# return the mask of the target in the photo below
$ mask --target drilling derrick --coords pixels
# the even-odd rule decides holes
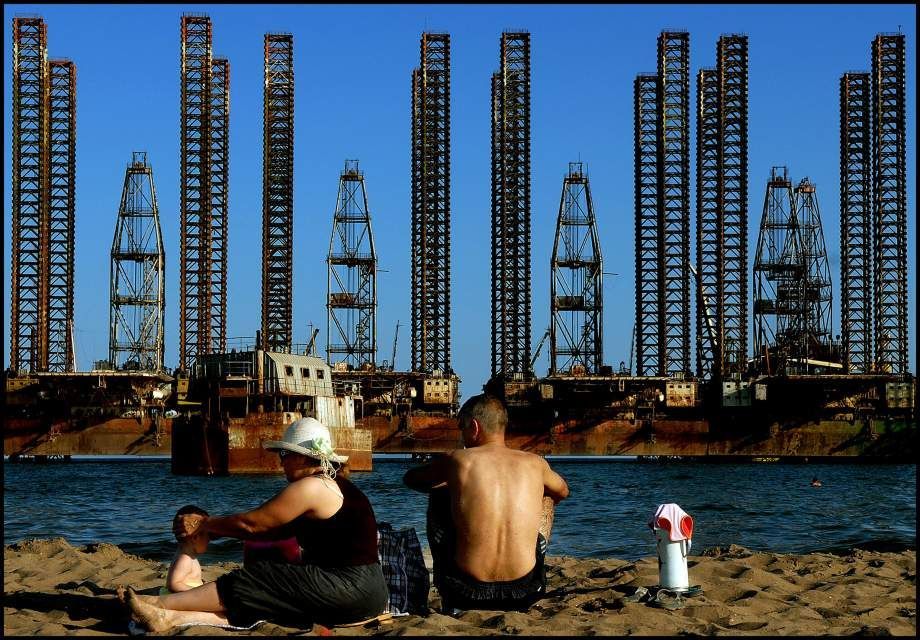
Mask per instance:
[[[583,171],[581,162],[569,163],[569,172],[564,180],[551,263],[550,375],[561,373],[598,375],[603,360],[602,339],[602,260],[588,178]]]
[[[132,161],[127,168],[111,254],[109,361],[115,369],[160,371],[164,368],[165,258],[151,165],[147,163],[147,152],[134,152]]]
[[[873,152],[874,320],[875,365],[877,372],[900,374],[908,373],[906,178],[905,51],[905,40],[903,34],[879,34],[872,43],[872,128]]]
[[[331,365],[340,362],[333,356],[340,355],[350,369],[373,369],[376,363],[376,275],[377,263],[363,174],[358,169],[358,161],[347,161],[340,177],[336,208],[328,257],[327,310],[327,357]]]
[[[636,309],[637,374],[662,376],[690,373],[689,234],[689,34],[685,32],[662,32],[658,39],[658,75],[640,74],[635,80],[636,136],[636,234],[637,252]]]
[[[293,204],[294,148],[293,144],[294,90],[293,55],[293,36],[289,34],[266,34],[264,40],[264,80],[263,203],[262,332],[262,349],[276,351],[290,351],[292,342]]]
[[[449,33],[422,33],[420,46],[420,68],[413,70],[412,81],[412,371],[430,373],[437,370],[451,371],[450,356],[450,44]]]
[[[841,165],[840,169],[841,289],[842,347],[843,362],[847,373],[870,373],[872,369],[872,250],[871,236],[872,178],[870,124],[871,102],[870,75],[866,73],[846,73],[841,77],[840,88]]]
[[[76,70],[74,64],[67,60],[50,60],[49,65],[49,89],[48,120],[49,153],[48,198],[48,371],[67,372],[75,370],[72,329],[74,304],[73,292],[74,282],[74,247],[76,114],[75,110]]]
[[[47,324],[43,320],[47,317],[48,221],[46,190],[48,166],[46,153],[47,115],[45,96],[48,84],[47,45],[47,25],[39,18],[18,18],[13,18],[13,41],[12,226],[10,367],[14,370],[32,372],[46,369],[48,362]]]
[[[226,292],[227,162],[229,103],[229,65],[226,60],[212,60],[212,32],[210,18],[200,15],[184,15],[181,20],[181,128],[180,151],[181,156],[180,301],[180,368],[190,370],[200,356],[225,350],[226,334]]]
[[[743,35],[722,35],[717,43],[717,68],[700,70],[698,78],[697,179],[697,375],[718,377],[743,372],[747,340],[747,156],[748,70],[747,37]]]
[[[794,208],[801,238],[802,259],[804,263],[804,282],[802,283],[803,313],[800,323],[802,338],[803,357],[835,362],[839,359],[832,343],[832,285],[815,186],[805,177],[794,189]]]
[[[641,74],[636,77],[634,85],[635,113],[635,183],[636,227],[636,317],[635,327],[637,356],[636,374],[640,376],[658,375],[661,358],[659,338],[660,297],[659,292],[660,279],[659,242],[660,234],[658,212],[657,108],[659,80],[656,74]]]
[[[492,234],[493,251],[492,274],[492,375],[510,378],[530,375],[530,210],[530,34],[526,32],[504,32],[501,37],[500,71],[492,77],[492,189],[493,193]]]

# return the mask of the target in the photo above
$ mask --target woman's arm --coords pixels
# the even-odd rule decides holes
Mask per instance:
[[[331,499],[339,501],[337,505],[328,505],[330,495],[328,491],[324,494],[319,494],[316,487],[322,482],[314,478],[306,478],[290,484],[272,498],[253,510],[227,516],[208,516],[201,525],[211,538],[230,537],[246,540],[264,538],[266,533],[279,528],[303,514],[308,514],[320,511],[328,511],[331,506],[335,509],[327,517],[331,516],[341,505],[341,499],[333,495]]]

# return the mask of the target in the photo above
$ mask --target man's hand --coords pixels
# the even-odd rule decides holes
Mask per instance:
[[[199,514],[183,514],[175,517],[173,521],[173,532],[178,540],[184,540],[199,533],[199,530],[207,517]]]

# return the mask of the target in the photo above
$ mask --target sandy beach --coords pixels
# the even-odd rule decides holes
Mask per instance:
[[[685,599],[683,608],[672,611],[653,607],[645,602],[623,602],[637,588],[658,585],[657,558],[648,557],[636,562],[614,559],[582,559],[548,556],[548,595],[525,614],[470,610],[455,618],[433,612],[426,617],[408,616],[362,627],[297,629],[266,623],[246,633],[209,627],[191,627],[172,631],[176,635],[479,635],[679,635],[916,635],[916,550],[892,553],[855,550],[848,555],[825,554],[789,555],[753,551],[734,545],[728,548],[706,550],[702,556],[690,556],[690,584],[702,586],[703,594]],[[128,584],[147,592],[163,585],[168,565],[127,554],[114,545],[102,543],[75,548],[62,539],[26,541],[4,547],[4,635],[124,635],[129,621],[114,596],[115,585]],[[211,580],[238,565],[226,563],[203,566],[205,580]],[[429,605],[440,605],[436,589],[431,590]]]

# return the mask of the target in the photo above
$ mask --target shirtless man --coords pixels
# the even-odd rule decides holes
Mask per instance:
[[[431,493],[428,518],[428,536],[434,562],[434,582],[442,598],[443,609],[448,612],[460,609],[490,609],[507,610],[526,609],[544,594],[546,584],[544,558],[552,524],[554,505],[569,495],[566,481],[552,470],[543,457],[506,447],[504,437],[508,414],[499,399],[483,394],[469,399],[458,414],[464,448],[438,458],[427,465],[408,470],[403,482],[412,489]]]

